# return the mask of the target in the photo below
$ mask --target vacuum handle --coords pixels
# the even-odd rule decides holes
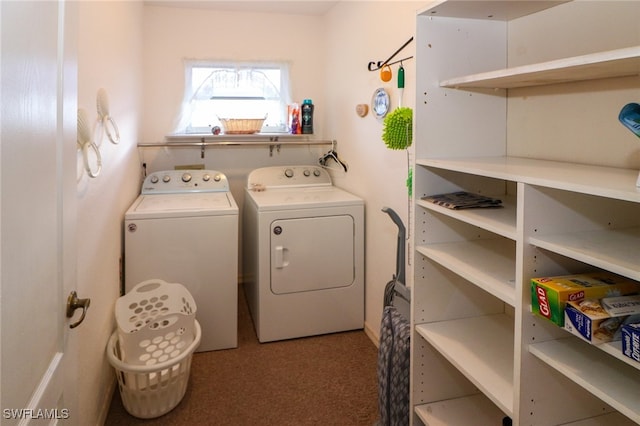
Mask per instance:
[[[392,209],[387,207],[382,207],[382,212],[387,213],[398,228],[397,246],[396,255],[396,280],[404,285],[406,284],[405,277],[405,246],[406,230],[402,221],[396,212]]]

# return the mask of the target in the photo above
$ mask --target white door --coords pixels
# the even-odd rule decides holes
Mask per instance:
[[[72,2],[36,1],[8,2],[3,0],[0,4],[1,31],[0,196],[0,391],[0,423],[4,425],[29,424],[72,424],[75,407],[73,389],[66,387],[74,380],[69,380],[65,347],[73,336],[65,316],[67,295],[75,284],[75,202],[76,156],[75,152],[77,73],[72,42],[77,21]]]

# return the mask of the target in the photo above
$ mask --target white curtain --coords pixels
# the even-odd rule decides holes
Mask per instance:
[[[176,118],[174,126],[174,133],[183,133],[187,132],[190,126],[195,104],[195,96],[199,87],[192,87],[192,68],[203,67],[238,69],[260,69],[271,68],[280,69],[280,100],[283,117],[283,121],[286,121],[287,105],[291,103],[289,71],[289,64],[285,63],[265,62],[222,62],[207,60],[184,59],[184,93],[179,114]]]

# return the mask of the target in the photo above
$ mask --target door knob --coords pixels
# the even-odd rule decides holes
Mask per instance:
[[[70,328],[72,329],[76,327],[82,323],[85,318],[86,313],[90,305],[90,298],[78,299],[76,291],[72,291],[69,295],[67,300],[66,313],[66,317],[69,318],[73,317],[75,310],[81,308],[82,312],[81,316],[77,322],[70,324]]]

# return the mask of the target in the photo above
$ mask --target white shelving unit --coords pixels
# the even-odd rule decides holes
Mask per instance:
[[[584,54],[585,43],[564,42],[571,48],[575,43],[580,54],[528,63],[519,57],[512,61],[526,64],[510,67],[511,56],[529,51],[521,39],[511,40],[531,27],[543,32],[569,18],[587,25],[601,9],[597,2],[495,1],[438,1],[417,15],[417,95],[415,115],[415,219],[412,307],[411,425],[500,425],[508,416],[515,425],[559,425],[592,426],[640,424],[640,364],[622,355],[619,341],[595,347],[578,339],[545,319],[531,314],[530,278],[604,270],[640,281],[640,188],[636,187],[638,168],[602,166],[596,153],[589,163],[578,164],[562,160],[552,147],[544,156],[524,155],[535,134],[519,140],[519,122],[510,111],[515,106],[541,128],[556,127],[562,135],[578,123],[575,115],[558,108],[556,120],[534,121],[547,113],[535,102],[526,102],[532,97],[553,97],[566,109],[565,98],[578,94],[599,99],[625,93],[631,102],[640,100],[640,6],[610,3],[609,25],[619,25],[616,15],[636,13],[634,46],[613,36],[606,49]],[[423,196],[464,190],[502,199],[503,209],[452,210],[421,200]],[[583,140],[567,138],[555,144],[580,149]],[[579,123],[596,128],[610,126],[608,117],[601,122]],[[598,109],[598,102],[574,107]],[[619,110],[606,112],[615,119]],[[530,37],[534,52],[537,37]]]

